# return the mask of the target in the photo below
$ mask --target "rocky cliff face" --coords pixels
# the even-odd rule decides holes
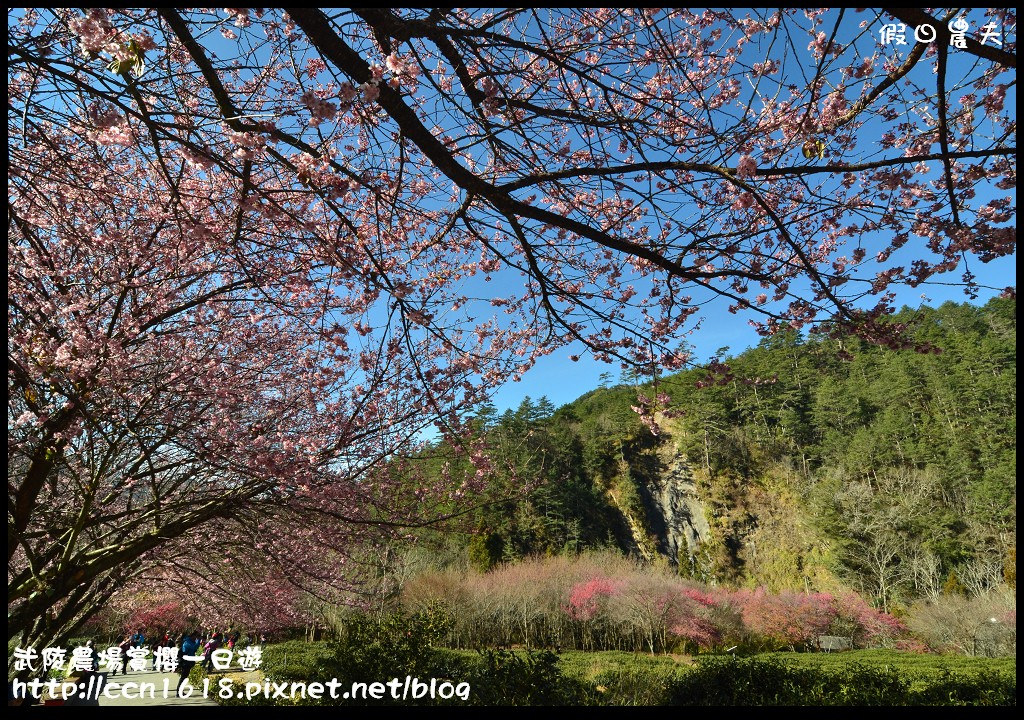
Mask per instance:
[[[690,558],[696,555],[700,544],[709,538],[710,530],[692,473],[685,456],[674,453],[669,463],[663,466],[663,472],[651,480],[647,490],[649,525],[658,539],[660,552],[667,556],[673,565],[687,564]]]
[[[612,499],[622,512],[624,535],[623,550],[650,560],[654,554],[665,556],[673,566],[688,565],[702,544],[710,539],[711,532],[697,486],[686,457],[677,450],[670,437],[663,436],[647,450],[631,457],[625,470],[626,482],[633,484],[643,506],[642,518],[613,492]]]

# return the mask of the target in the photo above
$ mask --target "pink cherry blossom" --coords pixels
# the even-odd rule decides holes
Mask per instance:
[[[736,172],[738,177],[743,178],[748,178],[753,176],[757,170],[758,164],[750,155],[743,155],[739,160],[737,164],[737,168]]]

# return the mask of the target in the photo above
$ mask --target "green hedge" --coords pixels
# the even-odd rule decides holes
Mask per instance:
[[[714,656],[700,658],[695,666],[674,663],[671,658],[619,653],[570,653],[560,658],[551,652],[492,650],[473,653],[436,647],[444,632],[433,615],[417,615],[354,620],[341,641],[313,643],[293,641],[264,648],[262,671],[270,681],[304,682],[338,679],[344,688],[354,682],[385,682],[396,676],[470,684],[469,701],[426,697],[413,704],[478,705],[1016,705],[1015,664],[955,663],[942,658],[900,653],[886,655],[849,653],[835,656],[810,655],[794,657],[766,655],[750,657]],[[250,701],[234,698],[218,701],[225,704],[372,705],[404,704],[387,696],[378,700],[332,698],[269,701],[261,696]]]
[[[855,663],[831,668],[787,665],[774,658],[756,658],[717,657],[704,659],[696,667],[674,679],[665,704],[682,705],[854,705],[862,706],[909,705],[1016,705],[1016,675],[991,670],[968,674],[945,671],[934,677],[912,683],[908,674],[890,666],[877,666]]]
[[[355,682],[383,682],[408,675],[422,680],[435,679],[453,684],[470,683],[469,702],[460,699],[422,698],[417,704],[478,705],[591,704],[593,691],[577,680],[565,676],[558,667],[558,657],[550,652],[516,653],[500,650],[488,650],[472,655],[434,647],[447,628],[439,626],[436,615],[422,613],[411,616],[392,615],[377,619],[359,618],[352,621],[340,641],[315,643],[297,641],[278,644],[264,649],[261,670],[271,682],[311,682],[337,678],[343,689]],[[384,705],[404,704],[388,695],[378,700],[331,698],[268,701],[264,698],[218,700],[223,704],[354,705],[361,704]]]

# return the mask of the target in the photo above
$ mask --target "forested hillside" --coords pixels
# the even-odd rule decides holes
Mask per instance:
[[[612,547],[674,566],[679,573],[707,582],[786,589],[856,588],[887,609],[942,592],[972,594],[1015,577],[1015,303],[995,298],[982,307],[947,303],[936,309],[903,310],[891,320],[910,324],[919,342],[932,344],[942,352],[882,349],[857,340],[793,334],[766,339],[757,347],[723,361],[728,369],[699,368],[662,379],[657,385],[606,385],[557,410],[543,398],[499,415],[487,407],[476,418],[476,430],[491,451],[494,479],[481,506],[462,519],[461,532],[424,536],[423,542],[445,544],[482,569],[535,554],[573,553],[587,548]],[[654,436],[631,407],[638,404],[638,392],[650,398],[662,393],[671,397],[670,412],[657,415],[660,432]],[[430,472],[472,467],[449,448],[435,446],[422,456]]]

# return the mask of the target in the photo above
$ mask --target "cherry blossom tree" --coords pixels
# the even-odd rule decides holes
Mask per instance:
[[[837,616],[833,596],[822,593],[801,593],[790,591],[770,595],[763,587],[752,591],[744,590],[735,592],[733,599],[740,607],[744,624],[755,636],[777,647],[805,645],[813,646],[819,636],[824,634]]]
[[[273,556],[249,537],[259,528],[293,540],[286,575],[329,564],[374,533],[425,521],[432,500],[460,498],[479,478],[453,478],[451,488],[419,488],[390,462],[435,422],[449,429],[498,382],[521,377],[537,358],[576,341],[594,355],[652,372],[686,365],[685,339],[706,300],[720,298],[765,334],[822,322],[891,347],[906,347],[898,326],[885,323],[897,286],[930,283],[948,273],[976,293],[975,265],[1015,252],[1014,44],[984,45],[973,35],[955,49],[947,27],[957,12],[817,10],[749,13],[642,10],[115,10],[24,10],[9,14],[9,633],[33,642],[67,634],[125,583],[182,556],[200,560],[213,533],[230,533],[234,546]],[[937,41],[885,47],[877,29],[895,20],[936,26]],[[1015,25],[1013,12],[993,9],[977,16],[1005,28]]]
[[[247,526],[293,538],[309,534],[310,513],[323,513],[319,531],[342,520],[354,524],[398,522],[402,502],[390,502],[384,514],[380,501],[395,486],[379,468],[424,425],[423,417],[449,412],[457,403],[438,389],[465,375],[456,357],[443,360],[444,347],[399,349],[397,338],[345,339],[367,309],[355,298],[330,291],[330,268],[299,248],[300,224],[248,218],[244,186],[220,186],[215,173],[192,174],[182,166],[174,188],[147,159],[95,145],[90,152],[73,127],[52,133],[42,146],[22,149],[23,169],[9,216],[21,235],[11,247],[10,331],[12,347],[9,463],[16,478],[9,500],[12,625],[62,627],[79,622],[125,580],[166,562],[156,549],[192,530],[188,551],[202,558],[219,534]],[[417,363],[442,363],[435,383],[425,387],[416,376]],[[52,153],[74,153],[77,165],[60,167]],[[172,215],[165,202],[176,194],[180,200]],[[107,171],[117,161],[121,175]]]

